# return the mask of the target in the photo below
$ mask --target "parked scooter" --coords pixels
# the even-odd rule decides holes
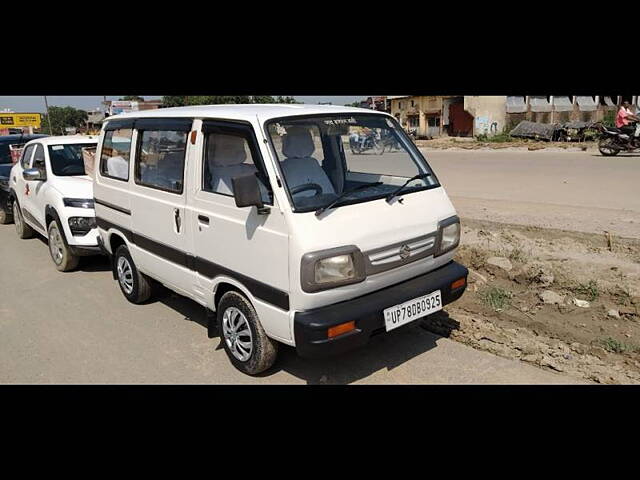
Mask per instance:
[[[593,126],[600,132],[600,137],[598,143],[598,148],[601,154],[605,156],[614,156],[622,151],[631,152],[640,149],[640,138],[632,134],[627,133],[618,128],[608,127],[599,122]],[[632,124],[636,129],[637,132],[637,126]]]

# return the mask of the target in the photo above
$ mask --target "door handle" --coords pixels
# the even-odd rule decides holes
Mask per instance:
[[[210,221],[209,217],[202,215],[198,215],[198,221],[206,225],[209,225]]]
[[[178,208],[174,208],[174,219],[176,227],[177,232],[180,233],[181,221],[180,215],[180,211]]]

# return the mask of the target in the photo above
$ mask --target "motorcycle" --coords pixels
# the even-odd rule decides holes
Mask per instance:
[[[597,123],[593,127],[600,132],[600,137],[598,143],[598,149],[603,156],[614,156],[622,151],[631,152],[640,148],[640,139],[632,134],[627,133],[618,128],[608,127],[601,123]]]
[[[356,134],[351,135],[349,138],[349,143],[352,154],[360,154],[369,150],[374,150],[375,153],[380,154],[384,153],[385,146],[379,137],[379,135],[374,132],[363,136]]]

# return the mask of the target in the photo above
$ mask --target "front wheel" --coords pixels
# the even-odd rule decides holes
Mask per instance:
[[[150,279],[139,271],[135,265],[128,249],[125,245],[120,245],[116,250],[114,257],[114,267],[116,271],[116,276],[120,287],[123,294],[128,301],[135,304],[139,304],[144,302],[150,298],[152,292]]]
[[[614,156],[618,154],[620,150],[614,147],[614,140],[611,138],[605,138],[600,140],[598,144],[598,148],[600,152],[603,156]]]
[[[56,220],[52,220],[48,227],[48,241],[50,253],[55,266],[58,271],[66,272],[74,269],[78,266],[79,258],[77,255],[72,254],[68,245],[63,237],[64,232],[61,232]]]
[[[261,325],[254,307],[243,295],[235,291],[229,291],[224,294],[217,305],[217,318],[219,327],[222,334],[222,340],[225,351],[233,365],[239,370],[250,375],[256,375],[270,368],[276,360],[278,348],[278,343],[268,337]]]

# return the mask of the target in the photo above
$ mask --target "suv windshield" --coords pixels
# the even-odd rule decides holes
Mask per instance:
[[[86,147],[96,147],[95,143],[87,144],[74,144],[52,145],[48,147],[52,173],[57,176],[73,176],[86,175],[83,160],[82,149]]]
[[[337,114],[278,119],[267,122],[267,130],[280,165],[280,169],[296,212],[305,212],[321,209],[334,203],[333,207],[384,198],[395,191],[413,177],[422,174],[427,174],[413,180],[402,190],[402,195],[440,186],[427,163],[396,122],[389,117],[378,114]]]

